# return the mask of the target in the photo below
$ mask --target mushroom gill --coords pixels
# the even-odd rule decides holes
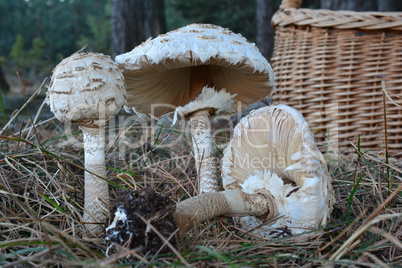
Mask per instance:
[[[285,105],[280,105],[261,108],[252,112],[246,117],[241,120],[234,130],[234,136],[225,150],[222,162],[222,174],[224,189],[229,190],[238,189],[250,194],[262,189],[269,190],[275,199],[278,207],[278,213],[281,218],[269,226],[263,226],[256,231],[261,235],[266,235],[276,228],[292,227],[291,229],[294,234],[303,232],[307,228],[317,228],[326,224],[334,201],[332,192],[331,179],[328,173],[325,159],[317,148],[312,134],[305,119],[297,110]],[[239,220],[246,229],[251,229],[262,224],[263,221],[255,217],[246,216]]]

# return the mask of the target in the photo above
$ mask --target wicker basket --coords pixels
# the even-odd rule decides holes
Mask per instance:
[[[356,12],[286,8],[282,7],[273,17],[272,24],[276,31],[274,52],[271,63],[277,77],[276,84],[277,92],[274,96],[274,102],[286,104],[298,109],[306,118],[315,134],[321,151],[333,150],[337,152],[348,152],[355,151],[351,143],[357,145],[358,136],[360,135],[362,149],[378,153],[385,153],[384,102],[386,108],[388,149],[390,156],[402,157],[402,13]],[[382,81],[385,81],[387,96],[383,92]]]

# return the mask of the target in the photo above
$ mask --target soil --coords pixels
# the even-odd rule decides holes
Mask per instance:
[[[175,209],[175,203],[171,198],[157,193],[152,189],[146,190],[128,190],[122,191],[111,214],[114,215],[117,210],[124,212],[127,218],[122,220],[117,221],[115,227],[106,231],[106,239],[115,243],[127,246],[132,249],[145,253],[154,254],[158,252],[162,253],[170,250],[164,243],[177,228],[173,219],[173,213]],[[141,216],[159,232],[164,238],[164,240],[157,235],[139,215]],[[169,242],[174,245],[176,244],[173,237]]]

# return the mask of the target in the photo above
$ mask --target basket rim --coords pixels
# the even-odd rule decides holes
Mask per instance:
[[[367,12],[349,11],[341,10],[337,11],[322,9],[292,8],[287,8],[283,9],[280,9],[273,15],[271,23],[273,28],[295,26],[306,27],[308,26],[320,28],[332,28],[342,30],[380,31],[402,31],[402,12],[381,12],[371,11]]]

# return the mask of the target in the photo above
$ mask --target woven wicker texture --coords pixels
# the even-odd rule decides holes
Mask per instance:
[[[357,12],[301,9],[290,8],[277,11],[272,20],[272,24],[276,31],[274,54],[271,60],[271,64],[277,76],[276,84],[277,92],[274,96],[274,102],[286,104],[298,109],[305,117],[314,133],[320,149],[325,152],[328,148],[328,141],[334,151],[347,152],[354,151],[351,142],[357,145],[358,135],[361,136],[362,150],[369,150],[373,152],[385,152],[384,103],[382,85],[382,80],[386,81],[386,88],[391,100],[386,98],[388,145],[390,156],[402,156],[402,13]]]

